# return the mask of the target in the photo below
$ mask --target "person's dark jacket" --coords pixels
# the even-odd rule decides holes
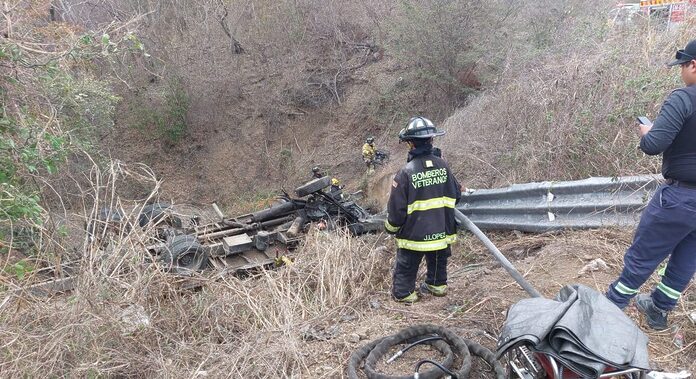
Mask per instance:
[[[454,213],[455,204],[461,199],[461,188],[445,161],[432,153],[432,146],[426,145],[410,151],[408,163],[395,175],[388,204],[388,215],[385,225],[387,232],[395,234],[398,248],[417,251],[435,251],[444,249],[456,240],[456,223]]]
[[[673,91],[665,101],[650,131],[640,139],[640,147],[646,154],[651,155],[663,154],[662,174],[666,178],[696,184],[696,84]]]

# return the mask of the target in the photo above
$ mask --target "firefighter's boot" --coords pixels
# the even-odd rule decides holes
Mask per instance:
[[[428,283],[422,283],[420,289],[422,294],[423,293],[428,293],[438,297],[442,297],[446,295],[447,293],[447,285],[439,285],[439,286],[427,284]]]
[[[659,330],[663,330],[667,329],[667,312],[656,307],[650,295],[646,294],[640,294],[636,297],[635,302],[636,306],[640,312],[644,314],[648,322],[648,324],[652,329]]]
[[[402,298],[395,298],[396,301],[402,303],[408,304],[412,304],[418,301],[419,299],[418,294],[414,291],[407,296]]]

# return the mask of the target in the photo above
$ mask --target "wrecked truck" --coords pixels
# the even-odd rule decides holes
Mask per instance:
[[[152,207],[141,213],[139,225],[144,226],[153,221],[164,227],[155,227],[158,243],[148,246],[148,251],[169,271],[180,274],[188,274],[211,267],[231,273],[244,272],[254,268],[267,267],[280,263],[301,241],[308,224],[319,223],[328,229],[344,227],[353,235],[381,231],[385,216],[372,215],[340,191],[326,191],[330,184],[330,177],[322,177],[306,183],[295,190],[295,198],[284,192],[271,207],[235,217],[223,217],[218,221],[199,226],[194,218],[190,227],[182,227],[182,222],[174,217],[165,217],[166,207]]]

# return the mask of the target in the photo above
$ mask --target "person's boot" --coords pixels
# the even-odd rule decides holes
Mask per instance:
[[[648,294],[639,294],[635,299],[636,306],[640,312],[644,314],[648,322],[648,324],[652,329],[659,330],[664,330],[668,328],[667,319],[667,312],[656,307],[650,295]]]
[[[433,295],[439,297],[445,296],[447,293],[447,285],[442,285],[438,286],[432,285],[426,283],[422,283],[420,289],[422,294],[423,293],[428,293]]]
[[[402,298],[395,298],[396,301],[402,303],[409,304],[409,305],[414,303],[418,301],[419,299],[418,295],[415,291],[413,292],[407,296]]]

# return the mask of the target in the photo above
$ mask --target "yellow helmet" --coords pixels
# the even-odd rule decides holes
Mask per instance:
[[[331,181],[331,185],[338,186],[340,183],[338,179],[336,178],[332,178]]]

